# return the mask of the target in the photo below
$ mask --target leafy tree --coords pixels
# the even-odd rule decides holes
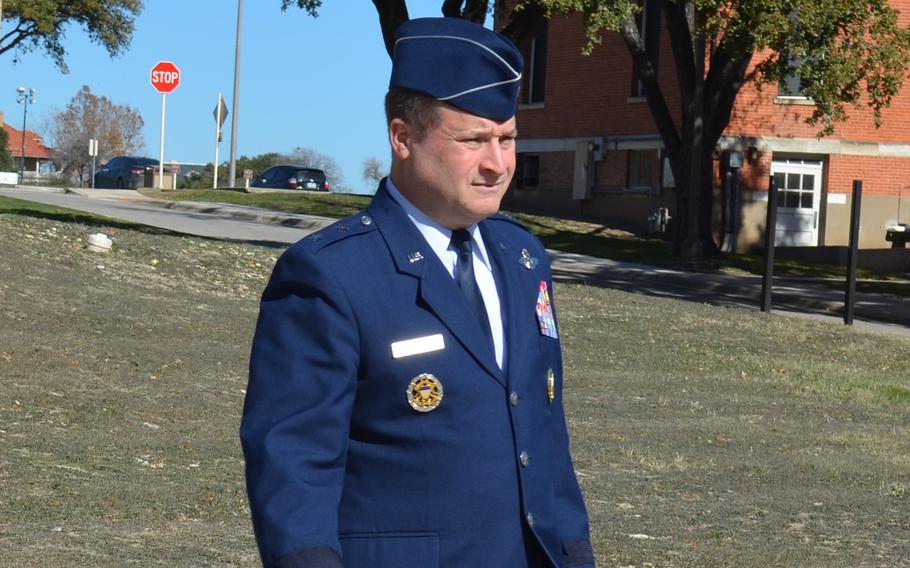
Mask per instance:
[[[62,43],[69,24],[81,25],[91,40],[103,46],[113,58],[128,47],[134,30],[134,20],[142,10],[143,0],[8,0],[2,6],[3,31],[0,35],[0,54],[13,50],[17,52],[27,52],[39,49],[47,53],[63,73],[68,71],[65,61],[66,51]]]
[[[0,124],[0,171],[15,171],[16,169],[13,159],[8,148],[8,133]]]
[[[210,162],[205,164],[202,172],[200,173],[193,171],[177,181],[177,189],[211,189],[213,185],[214,168],[213,163]],[[223,174],[219,169],[219,180],[226,179],[227,175],[226,170]],[[223,187],[220,182],[218,187]]]
[[[236,160],[236,167],[238,172],[242,172],[247,169],[252,170],[254,178],[261,175],[263,171],[272,166],[287,160],[281,154],[274,152],[266,153],[251,157],[242,156]],[[227,169],[224,173],[226,179],[227,173]]]
[[[393,48],[393,35],[398,26],[409,18],[406,0],[372,0],[378,15],[383,36],[387,51],[391,56]],[[440,14],[449,17],[459,17],[483,24],[490,7],[490,0],[440,0]],[[304,10],[314,17],[318,16],[318,10],[322,4],[322,0],[281,0],[281,8],[286,11],[292,4]],[[525,26],[519,26],[524,32]],[[540,13],[534,12],[536,18]]]
[[[600,41],[602,31],[619,32],[632,58],[652,115],[664,144],[677,185],[679,230],[677,236],[677,255],[692,263],[719,253],[712,236],[713,185],[712,176],[712,153],[729,121],[738,92],[749,81],[760,87],[796,74],[801,78],[801,90],[816,104],[809,121],[819,127],[819,134],[832,134],[835,123],[846,119],[848,107],[870,106],[878,126],[882,111],[902,87],[910,59],[910,31],[898,25],[898,12],[883,0],[662,0],[662,11],[670,37],[681,107],[676,119],[643,44],[637,21],[641,0],[500,0],[496,7],[503,33],[521,45],[534,34],[544,19],[556,14],[583,13],[586,24],[589,54]],[[392,53],[392,36],[398,25],[408,19],[406,0],[373,0],[388,52]],[[442,14],[481,22],[489,7],[489,0],[440,0]],[[295,5],[315,16],[322,0],[282,0],[282,9]]]
[[[821,135],[832,133],[836,122],[847,119],[847,107],[871,107],[878,126],[883,108],[887,107],[902,85],[910,60],[910,31],[898,25],[898,12],[883,0],[663,0],[662,9],[672,48],[677,78],[674,87],[681,96],[681,111],[676,119],[641,39],[636,18],[641,6],[637,0],[518,0],[519,10],[544,8],[545,15],[583,12],[587,31],[587,54],[600,42],[602,30],[619,32],[634,62],[647,102],[665,147],[678,188],[678,217],[682,222],[676,251],[683,260],[696,262],[719,253],[712,237],[712,152],[729,122],[738,92],[748,81],[762,87],[794,74],[800,76],[802,92],[816,104],[809,122],[819,127]]]
[[[51,120],[49,131],[54,146],[55,160],[62,173],[83,183],[88,179],[92,160],[88,153],[89,139],[98,139],[98,164],[104,163],[113,156],[133,154],[142,150],[144,143],[141,133],[144,122],[138,111],[130,106],[115,104],[106,97],[93,94],[88,86],[83,86],[71,100],[64,111],[56,113]]]
[[[379,183],[382,179],[388,175],[388,171],[384,167],[382,162],[376,158],[368,158],[363,161],[363,166],[362,175],[364,180],[369,183]]]

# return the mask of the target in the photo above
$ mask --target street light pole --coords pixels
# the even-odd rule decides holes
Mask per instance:
[[[231,133],[230,156],[228,181],[229,187],[236,187],[236,159],[237,137],[237,130],[239,111],[239,80],[241,37],[243,5],[243,0],[238,0],[237,7],[237,18],[235,46],[234,82],[233,93],[233,114],[231,126]]]
[[[17,88],[17,103],[23,104],[23,124],[21,140],[20,166],[19,173],[19,182],[23,184],[24,178],[25,156],[25,142],[27,118],[27,111],[28,105],[35,103],[35,88],[26,88],[21,86]]]

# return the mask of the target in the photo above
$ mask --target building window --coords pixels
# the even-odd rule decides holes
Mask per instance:
[[[781,172],[775,172],[774,177],[778,189],[777,198],[777,206],[783,208],[792,208],[813,209],[815,206],[814,200],[815,196],[815,175],[807,173]]]
[[[538,187],[539,183],[539,155],[519,154],[518,157],[515,177],[517,189],[528,189]]]
[[[547,50],[548,38],[548,25],[544,23],[541,31],[533,38],[531,42],[527,65],[527,77],[524,101],[525,104],[540,104],[544,102],[545,94]]]
[[[804,99],[808,98],[805,93],[802,79],[799,73],[799,69],[807,60],[806,56],[798,57],[788,52],[782,52],[780,55],[780,64],[783,69],[778,85],[778,96],[782,98],[799,99]],[[797,8],[789,13],[790,26],[795,34],[799,28],[799,12]]]
[[[671,189],[676,187],[675,179],[670,162],[670,160],[665,151],[660,152],[662,167],[662,178],[661,189]]]
[[[653,190],[654,171],[657,164],[657,150],[630,150],[627,181],[627,189],[636,190]]]
[[[638,16],[638,23],[641,39],[649,59],[656,73],[659,65],[661,18],[663,0],[643,0],[642,9]],[[645,97],[643,84],[638,78],[638,70],[636,65],[633,72],[633,97]]]
[[[808,98],[805,94],[802,79],[798,71],[799,66],[804,62],[803,58],[796,59],[791,57],[787,59],[792,71],[782,76],[778,84],[778,96],[790,98]]]

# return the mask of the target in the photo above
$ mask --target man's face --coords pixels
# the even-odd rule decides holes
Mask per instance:
[[[405,123],[399,119],[393,120],[389,127],[393,150],[398,167],[393,166],[393,180],[405,197],[431,218],[445,227],[452,229],[462,228],[478,222],[497,212],[514,172],[516,159],[515,154],[516,123],[514,117],[501,123],[474,115],[446,105],[437,107],[438,122],[419,136]]]

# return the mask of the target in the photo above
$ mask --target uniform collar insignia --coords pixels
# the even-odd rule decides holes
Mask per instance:
[[[537,265],[539,261],[536,257],[532,257],[526,249],[522,249],[521,253],[521,257],[518,262],[527,269],[530,270],[534,269]]]

